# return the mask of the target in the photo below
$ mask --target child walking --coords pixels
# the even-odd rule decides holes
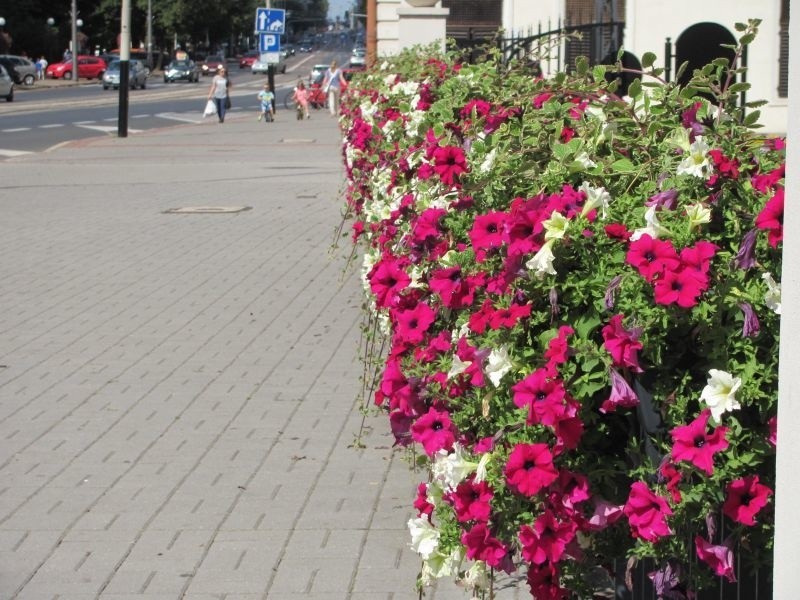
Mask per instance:
[[[269,83],[264,83],[264,89],[258,93],[258,98],[261,104],[260,111],[258,118],[259,122],[263,117],[267,123],[274,120],[274,93],[269,88]]]

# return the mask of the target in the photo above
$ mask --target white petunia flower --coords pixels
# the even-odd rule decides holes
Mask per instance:
[[[704,179],[711,173],[712,165],[708,155],[709,146],[705,142],[702,136],[697,136],[682,160],[677,169],[677,175],[689,175]]]
[[[732,376],[730,373],[715,369],[710,369],[707,384],[703,390],[700,399],[707,404],[715,421],[719,422],[722,413],[742,408],[735,397],[735,392],[740,388],[742,382],[740,378]]]
[[[569,225],[569,220],[557,211],[553,211],[549,219],[545,220],[542,224],[545,230],[545,240],[562,239],[564,236]]]
[[[413,518],[408,520],[408,526],[411,536],[411,548],[426,560],[435,552],[439,545],[440,533],[428,520],[427,517]]]
[[[665,228],[661,226],[657,216],[656,206],[651,206],[646,210],[645,215],[646,227],[637,229],[631,235],[631,241],[636,241],[645,234],[651,235],[649,236],[655,239],[668,235],[669,231]]]
[[[461,563],[464,557],[463,549],[457,546],[448,556],[436,551],[428,559],[423,562],[421,577],[423,585],[428,585],[432,584],[434,580],[444,577],[448,577],[456,574]]]
[[[766,283],[768,287],[768,290],[764,296],[764,300],[768,308],[777,314],[781,315],[781,285],[775,282],[770,273],[762,273],[762,278]]]
[[[464,372],[472,363],[472,361],[462,361],[457,355],[453,355],[452,364],[450,370],[448,371],[447,378],[448,380],[459,375]]]
[[[499,348],[492,349],[487,360],[484,370],[486,374],[495,387],[499,387],[500,382],[503,376],[513,367],[508,352],[508,347],[504,345]]]
[[[579,188],[579,191],[583,191],[587,197],[586,201],[580,215],[584,216],[595,209],[599,209],[602,220],[607,217],[607,212],[611,201],[611,197],[608,191],[603,187],[593,187],[587,182],[583,182]]]
[[[692,204],[686,207],[687,215],[689,219],[689,225],[691,231],[698,228],[703,224],[711,222],[711,210],[702,203],[698,202],[699,203]]]
[[[486,563],[482,561],[476,561],[465,573],[461,582],[465,588],[472,590],[484,590],[488,588],[489,582],[486,565]]]
[[[485,157],[479,168],[479,172],[484,174],[489,172],[493,166],[496,158],[497,152],[497,147],[494,147]]]
[[[491,452],[485,452],[481,457],[476,470],[475,480],[476,484],[487,479],[488,473],[488,465],[490,461],[492,456]]]
[[[536,277],[543,278],[545,274],[549,274],[553,275],[557,274],[553,266],[554,255],[552,251],[553,240],[548,240],[542,247],[526,264],[529,271],[533,271]]]
[[[435,480],[441,483],[442,487],[449,490],[454,490],[458,485],[462,481],[477,469],[478,464],[466,459],[463,454],[463,449],[460,444],[455,443],[451,452],[444,450],[438,451],[434,457],[434,461],[431,467],[431,472]]]

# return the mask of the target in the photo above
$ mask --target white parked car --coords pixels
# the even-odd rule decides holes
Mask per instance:
[[[267,74],[270,63],[267,62],[266,55],[262,55],[251,65],[251,70],[252,74]],[[273,62],[276,73],[285,73],[287,66],[285,58],[283,57],[281,53],[276,53],[278,57],[278,62]]]
[[[7,102],[12,102],[14,98],[14,82],[12,78],[4,67],[0,64],[0,97],[5,97]]]

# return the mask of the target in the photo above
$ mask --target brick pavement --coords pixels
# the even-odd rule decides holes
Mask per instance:
[[[419,560],[409,548],[405,524],[418,478],[391,446],[384,417],[367,416],[366,449],[350,448],[363,420],[357,399],[361,369],[358,361],[360,286],[355,272],[342,273],[348,246],[332,251],[343,180],[335,121],[320,112],[298,124],[281,111],[279,121],[266,127],[251,115],[234,114],[221,126],[212,122],[153,131],[126,138],[102,137],[0,163],[3,183],[0,278],[0,598],[27,600],[176,600],[411,599]],[[163,214],[170,207],[245,204],[253,209],[237,214]],[[449,583],[425,596],[439,600],[465,596]],[[517,598],[517,590],[507,590],[496,597]]]

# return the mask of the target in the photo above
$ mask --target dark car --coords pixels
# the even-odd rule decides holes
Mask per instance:
[[[214,75],[220,67],[225,67],[225,61],[223,57],[219,55],[208,55],[204,61],[201,65],[201,72],[203,76]]]
[[[180,60],[174,60],[168,64],[164,71],[164,83],[168,83],[176,81],[198,82],[200,77],[200,69],[195,62],[188,58]]]
[[[304,38],[299,44],[298,48],[300,53],[309,53],[313,51],[314,47],[314,43],[312,39],[308,38]]]
[[[6,70],[13,79],[15,83],[29,86],[33,85],[36,79],[36,68],[34,63],[25,57],[5,54],[0,56],[0,65],[4,66]]]

